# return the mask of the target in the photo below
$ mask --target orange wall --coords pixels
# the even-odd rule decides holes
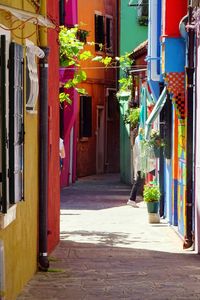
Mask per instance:
[[[92,130],[93,132],[92,137],[84,141],[78,141],[77,150],[77,176],[84,176],[88,175],[95,174],[96,170],[96,123],[97,105],[103,105],[105,108],[106,98],[106,88],[115,88],[116,76],[116,71],[112,69],[107,69],[100,63],[86,61],[88,62],[82,62],[81,65],[82,69],[87,73],[87,81],[80,86],[85,88],[89,96],[92,96]],[[115,28],[116,22],[115,16],[116,16],[116,0],[97,0],[87,1],[87,6],[84,0],[78,0],[78,23],[81,29],[89,31],[89,35],[87,38],[87,42],[95,42],[95,13],[98,12],[105,16],[106,15],[113,16],[113,28]],[[105,56],[107,53],[99,52],[95,52],[95,48],[94,45],[86,45],[85,50],[90,50],[93,55],[98,55]],[[113,29],[113,43],[117,42],[116,41],[115,34],[117,33]],[[114,53],[116,50],[116,45],[114,45]],[[79,129],[79,123],[78,126]]]

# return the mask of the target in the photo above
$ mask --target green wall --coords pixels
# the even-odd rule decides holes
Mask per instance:
[[[137,8],[128,6],[129,0],[121,0],[120,7],[120,55],[124,55],[127,52],[132,52],[139,44],[147,39],[147,31],[148,27],[139,25],[137,21]],[[121,181],[127,183],[131,183],[132,181],[131,175],[132,165],[131,153],[130,138],[129,126],[125,126],[123,119],[123,115],[128,107],[128,103],[123,98],[120,102],[120,169]],[[120,77],[122,77],[124,73],[120,72]],[[137,0],[134,1],[137,3]]]

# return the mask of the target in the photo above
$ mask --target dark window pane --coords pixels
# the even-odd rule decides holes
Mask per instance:
[[[104,17],[100,15],[95,15],[95,50],[98,51],[102,50],[100,46],[98,45],[100,44],[104,45]]]
[[[61,25],[65,25],[65,0],[59,0],[59,24]]]
[[[89,96],[81,96],[80,99],[80,138],[85,137],[91,137],[92,135],[92,98]]]

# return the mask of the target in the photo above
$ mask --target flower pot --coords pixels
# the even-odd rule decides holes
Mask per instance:
[[[159,201],[155,201],[153,202],[147,202],[148,218],[149,223],[160,223],[160,217],[158,212],[159,210]]]
[[[160,215],[157,213],[149,213],[148,216],[148,222],[152,224],[159,223],[160,223]]]
[[[159,201],[153,201],[151,202],[147,202],[147,207],[148,213],[158,213],[159,207]]]

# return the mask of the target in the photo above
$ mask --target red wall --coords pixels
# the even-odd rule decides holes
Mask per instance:
[[[172,37],[178,37],[180,36],[179,25],[180,20],[187,14],[187,0],[165,0],[164,3],[164,20],[163,29],[164,35],[166,35]]]
[[[48,83],[49,89],[48,94],[49,104],[49,179],[48,186],[49,184],[48,193],[48,233],[49,231],[48,240],[48,251],[52,251],[55,247],[59,241],[60,227],[60,187],[59,164],[59,61],[58,34],[55,29],[48,29],[48,47],[50,48],[49,59],[49,70]],[[58,22],[59,13],[58,2],[57,0],[48,1],[47,11],[50,16]]]

